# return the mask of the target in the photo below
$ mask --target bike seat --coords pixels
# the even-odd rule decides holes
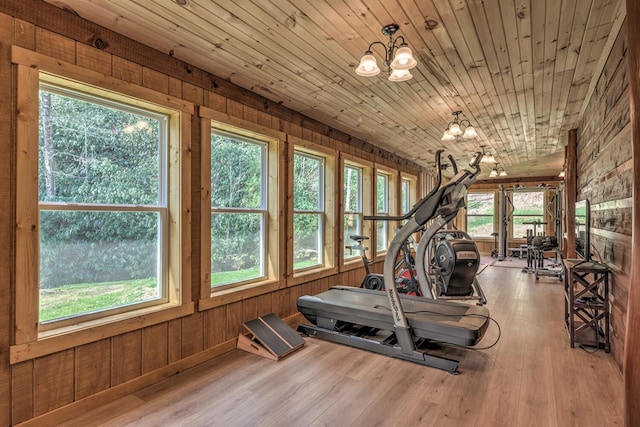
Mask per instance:
[[[350,239],[351,239],[357,242],[360,242],[364,240],[369,240],[369,238],[368,236],[358,235],[350,235]]]

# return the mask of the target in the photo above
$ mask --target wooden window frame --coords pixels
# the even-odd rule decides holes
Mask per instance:
[[[293,270],[293,253],[288,254],[289,261],[287,271],[288,282],[286,286],[294,286],[302,283],[336,274],[338,270],[337,265],[337,211],[336,194],[337,188],[336,183],[337,175],[336,170],[337,158],[336,151],[293,136],[288,136],[288,158],[293,159],[294,154],[298,152],[322,158],[324,162],[324,203],[323,256],[324,264],[314,268]],[[289,164],[287,189],[290,189],[288,196],[288,210],[291,214],[287,226],[287,248],[293,248],[293,178],[293,161]]]
[[[355,256],[349,259],[345,259],[346,246],[353,243],[346,234],[343,226],[345,213],[344,198],[344,185],[345,181],[344,172],[346,166],[362,169],[361,198],[362,212],[358,213],[362,222],[362,227],[361,231],[362,235],[369,236],[369,242],[375,242],[373,232],[372,221],[364,221],[362,217],[370,214],[373,210],[373,173],[374,167],[373,163],[342,153],[340,157],[340,177],[339,190],[340,210],[339,219],[340,223],[339,246],[340,271],[346,271],[357,268],[362,267],[362,261],[360,256]]]
[[[190,122],[195,109],[192,103],[65,62],[16,46],[11,46],[12,61],[16,68],[16,104],[17,108],[16,127],[17,156],[16,161],[16,266],[15,307],[12,345],[10,349],[10,362],[15,363],[52,353],[193,313],[194,307],[191,297],[189,249],[184,244],[191,241],[190,154]],[[39,88],[41,79],[50,83],[84,91],[96,96],[156,111],[169,117],[168,147],[168,206],[171,219],[167,233],[168,240],[168,302],[162,302],[152,306],[105,316],[43,331],[39,327],[39,249],[38,165],[39,115]]]
[[[497,198],[497,191],[492,189],[482,190],[469,190],[467,195],[467,199],[470,194],[492,194],[493,198],[493,208],[492,221],[493,225],[492,228],[494,233],[497,229],[497,221],[498,223],[497,215],[498,211]],[[485,217],[490,215],[470,215],[467,208],[465,208],[464,226],[467,233],[475,240],[489,240],[494,238],[490,235],[486,235],[481,236],[477,235],[473,235],[469,233],[468,220],[469,216]],[[468,203],[465,203],[465,206],[468,206]]]
[[[509,222],[509,239],[514,240],[526,240],[526,236],[514,236],[514,220],[516,217],[529,216],[540,217],[543,222],[547,222],[547,213],[546,209],[547,201],[547,191],[543,189],[538,190],[534,189],[529,190],[514,191],[512,194],[512,203],[515,196],[515,194],[534,193],[542,193],[542,213],[539,215],[515,215],[513,212],[511,215],[511,219]],[[543,234],[546,234],[547,226],[545,224],[542,228],[537,230],[539,232],[543,232]],[[514,203],[514,213],[516,208]]]
[[[227,287],[234,287],[249,283],[266,281],[274,278],[273,270],[270,266],[269,244],[271,227],[269,225],[271,213],[269,209],[269,204],[271,200],[269,192],[273,185],[270,181],[269,175],[271,167],[269,158],[270,141],[264,139],[251,136],[242,131],[232,132],[222,129],[213,122],[209,135],[217,134],[241,143],[259,147],[260,151],[260,187],[258,190],[260,194],[260,206],[252,207],[242,207],[238,206],[226,207],[213,207],[211,202],[209,202],[211,218],[215,214],[227,214],[234,215],[253,214],[261,217],[261,229],[262,233],[259,246],[262,269],[259,276],[235,282],[225,283],[218,285],[211,285],[213,289],[223,289]],[[208,229],[212,230],[212,225],[209,223]],[[209,248],[213,244],[209,238]],[[207,258],[208,262],[211,258]]]
[[[400,202],[398,185],[399,186],[398,172],[380,165],[375,165],[374,176],[374,195],[372,199],[374,215],[379,215],[396,216],[399,211]],[[387,213],[378,212],[377,201],[377,180],[379,175],[385,176],[387,180]],[[374,237],[371,247],[371,251],[372,255],[376,261],[382,261],[387,253],[386,249],[378,251],[378,230],[376,222],[371,225]],[[398,225],[398,221],[385,221],[386,225],[385,229],[386,235],[386,246],[387,248],[395,234],[396,229]]]
[[[398,204],[397,208],[399,212],[403,215],[409,211],[415,204],[418,200],[418,177],[401,171],[400,175]],[[409,189],[407,204],[407,208],[405,212],[403,212],[402,207],[402,201],[403,197],[402,190],[402,183],[407,181]]]
[[[287,286],[284,279],[285,239],[285,215],[281,215],[280,208],[285,205],[286,192],[282,190],[279,180],[283,175],[286,162],[286,135],[281,132],[216,111],[207,107],[199,106],[201,137],[201,247],[200,298],[198,302],[198,310],[206,310],[248,298],[272,292]],[[211,164],[211,130],[214,129],[267,143],[268,172],[266,185],[270,193],[266,208],[267,220],[265,225],[267,236],[265,260],[265,277],[261,279],[213,287],[211,285]]]

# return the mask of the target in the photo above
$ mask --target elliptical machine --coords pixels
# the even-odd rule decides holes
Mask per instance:
[[[463,300],[476,300],[478,305],[484,305],[487,301],[484,293],[476,277],[480,262],[480,256],[476,244],[466,232],[455,230],[440,230],[431,237],[426,237],[422,226],[423,233],[416,250],[415,261],[415,270],[420,295],[434,299]],[[364,220],[398,220],[404,217],[374,216],[365,216]],[[434,190],[439,189],[442,179],[440,168],[440,159],[437,155],[436,165],[438,173]],[[458,168],[453,157],[448,155],[454,174],[458,175]],[[408,242],[404,241],[403,248],[404,253],[410,253],[407,248]],[[406,216],[412,216],[419,205],[417,204]],[[481,159],[475,159],[473,163],[478,164]],[[429,198],[433,191],[424,198]],[[481,158],[483,154],[476,155]]]
[[[485,308],[454,302],[400,295],[395,284],[395,268],[401,248],[405,241],[425,227],[423,240],[428,241],[457,215],[460,208],[464,206],[464,197],[470,185],[474,183],[480,171],[478,157],[471,165],[472,171],[465,170],[458,173],[442,186],[438,184],[404,216],[391,219],[405,222],[389,245],[384,263],[385,293],[366,289],[343,286],[336,286],[315,295],[303,295],[297,299],[298,310],[311,324],[300,324],[299,331],[311,336],[445,370],[451,373],[457,373],[458,361],[432,353],[433,346],[441,343],[468,346],[476,345],[482,338],[490,322],[489,311]],[[440,149],[436,154],[436,173],[440,176]],[[416,258],[417,268],[421,265],[422,260]]]
[[[447,230],[443,229],[434,234],[431,238],[421,238],[416,254],[416,258],[421,265],[417,266],[418,280],[422,293],[435,299],[464,300],[476,300],[478,305],[484,305],[487,301],[484,293],[476,277],[480,261],[480,256],[476,244],[466,232],[455,230]],[[459,172],[455,161],[452,156],[448,155],[454,174]],[[479,153],[473,163],[478,164],[483,154]],[[438,177],[437,187],[442,178]]]

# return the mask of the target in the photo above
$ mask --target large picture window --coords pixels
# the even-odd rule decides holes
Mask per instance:
[[[294,270],[298,270],[316,267],[323,265],[324,230],[325,192],[325,163],[324,158],[302,152],[296,151],[294,155],[294,174],[293,179],[294,193],[293,211]]]
[[[189,261],[189,254],[183,251],[183,241],[190,242],[188,176],[190,164],[182,155],[190,151],[188,127],[195,106],[188,102],[135,85],[123,85],[119,80],[16,47],[11,54],[17,70],[16,107],[23,114],[16,124],[16,256],[14,331],[11,352],[12,363],[46,354],[53,349],[90,342],[98,335],[108,337],[114,331],[122,332],[193,313],[188,275],[183,277],[183,265]]]
[[[163,115],[98,98],[43,82],[40,92],[40,122],[38,184],[40,218],[39,307],[40,322],[46,322],[159,300],[166,300],[166,281],[162,274],[166,261],[166,247],[167,197],[166,162],[168,117]]]
[[[467,215],[467,223],[466,230],[469,235],[473,237],[490,237],[494,231],[495,205],[495,194],[492,190],[487,192],[469,192],[467,195],[466,211]]]
[[[266,229],[268,194],[266,186],[268,169],[267,154],[267,143],[219,131],[213,131],[211,137],[211,285],[216,286],[265,278]]]

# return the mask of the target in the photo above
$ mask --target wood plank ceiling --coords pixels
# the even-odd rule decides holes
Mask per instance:
[[[209,0],[46,0],[75,12],[80,16],[203,69],[330,126],[431,168],[435,149],[450,149],[459,160],[466,160],[483,145],[512,177],[555,176],[562,168],[568,129],[576,128],[626,14],[623,0]],[[390,83],[384,71],[374,77],[360,77],[353,72],[372,41],[388,42],[380,28],[396,22],[418,62],[410,81]],[[478,138],[445,143],[440,139],[455,110],[461,110],[479,132]],[[372,50],[381,65],[384,53],[379,45]]]

